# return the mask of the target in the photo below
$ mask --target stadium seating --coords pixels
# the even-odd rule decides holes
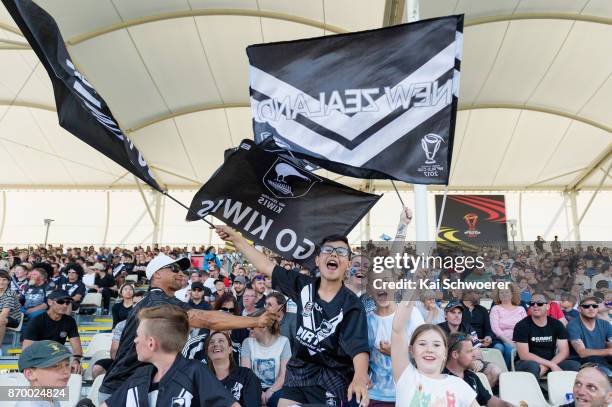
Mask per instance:
[[[25,314],[21,314],[20,322],[18,326],[14,328],[8,327],[6,327],[6,331],[7,333],[11,333],[13,336],[12,344],[13,348],[15,348],[19,346],[21,333],[25,316]]]
[[[492,348],[481,348],[481,353],[482,351],[484,361],[492,363],[498,366],[504,372],[508,372],[508,370],[502,354],[498,349]]]
[[[500,375],[499,382],[499,397],[503,400],[518,406],[525,401],[529,407],[550,407],[543,395],[537,380],[531,373],[523,372],[504,372]]]
[[[93,403],[95,406],[99,406],[98,399],[98,392],[103,380],[105,375],[100,375],[95,379],[89,392],[88,397]]]
[[[484,373],[477,372],[476,374],[483,385],[489,392],[489,393],[494,394],[487,377]]]
[[[556,371],[548,373],[547,377],[549,401],[551,405],[559,405],[567,403],[566,395],[573,392],[573,387],[577,372],[571,371]]]

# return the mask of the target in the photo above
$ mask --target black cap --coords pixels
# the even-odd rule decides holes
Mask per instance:
[[[202,290],[204,290],[204,286],[203,283],[199,282],[193,282],[191,285],[191,290],[198,288]]]
[[[49,299],[56,301],[58,300],[71,298],[71,297],[67,291],[63,290],[55,290],[50,293],[47,297]]]
[[[455,300],[451,300],[446,306],[445,308],[445,312],[449,312],[451,310],[455,308],[459,308],[463,311],[464,310],[464,306],[459,301]]]

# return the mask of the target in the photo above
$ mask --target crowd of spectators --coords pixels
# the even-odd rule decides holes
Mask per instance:
[[[0,341],[7,327],[14,328],[24,319],[22,347],[26,348],[36,341],[51,340],[64,344],[69,341],[72,354],[71,371],[80,372],[81,345],[74,314],[88,312],[79,306],[88,293],[100,293],[102,297],[101,313],[113,315],[113,347],[110,359],[97,361],[93,377],[105,373],[113,363],[128,317],[140,298],[147,295],[149,279],[146,268],[156,256],[165,255],[172,259],[202,257],[203,263],[198,267],[190,267],[176,273],[179,285],[173,296],[193,309],[222,312],[238,316],[257,316],[266,310],[274,311],[277,319],[271,326],[250,329],[240,328],[227,331],[212,331],[206,328],[192,328],[181,352],[182,357],[203,361],[242,405],[261,405],[276,406],[282,397],[287,365],[295,354],[296,334],[300,328],[297,315],[305,313],[292,296],[272,285],[272,275],[261,270],[240,252],[225,252],[214,247],[203,248],[136,247],[131,250],[119,248],[67,248],[49,245],[48,247],[0,249]],[[508,287],[491,291],[432,290],[422,291],[405,325],[407,342],[418,326],[433,324],[456,343],[462,343],[467,336],[471,345],[461,345],[458,353],[448,357],[449,369],[484,373],[494,390],[502,367],[484,360],[481,349],[497,349],[502,353],[508,369],[530,372],[539,379],[556,370],[578,370],[583,363],[592,362],[609,369],[612,363],[612,329],[610,318],[612,307],[612,273],[608,248],[574,246],[562,248],[556,238],[547,249],[539,238],[531,251],[530,247],[516,251],[492,246],[478,249],[484,260],[484,266],[459,272],[452,269],[428,269],[431,277],[468,281],[508,281]],[[354,247],[343,285],[358,298],[368,321],[354,335],[367,335],[371,384],[369,392],[373,405],[393,405],[397,397],[391,367],[391,335],[396,303],[385,291],[373,292],[367,286],[370,264],[367,247]],[[263,249],[267,258],[280,269],[311,278],[319,277],[319,269],[309,270]],[[463,377],[478,394],[482,389],[468,373]],[[460,369],[464,349],[470,356],[470,362]],[[479,394],[480,400],[500,402],[496,397]],[[236,382],[245,388],[236,394]],[[257,395],[257,402],[251,403],[253,393]],[[343,257],[332,250],[330,256]]]

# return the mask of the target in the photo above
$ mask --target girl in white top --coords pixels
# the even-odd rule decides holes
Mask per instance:
[[[426,324],[419,326],[412,335],[409,346],[406,342],[406,327],[415,302],[401,302],[397,307],[393,321],[391,341],[391,353],[393,376],[396,383],[396,406],[403,406],[417,407],[426,406],[449,407],[478,407],[476,400],[476,393],[469,385],[459,378],[441,373],[445,365],[447,352],[447,339],[445,333],[436,325]],[[411,359],[416,366],[412,364]]]

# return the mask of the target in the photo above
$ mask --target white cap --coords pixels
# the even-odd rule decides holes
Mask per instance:
[[[190,267],[191,263],[189,259],[185,257],[177,259],[176,260],[164,254],[160,254],[150,261],[146,268],[146,277],[150,280],[154,273],[159,270],[169,265],[176,263],[182,270],[186,270]]]

